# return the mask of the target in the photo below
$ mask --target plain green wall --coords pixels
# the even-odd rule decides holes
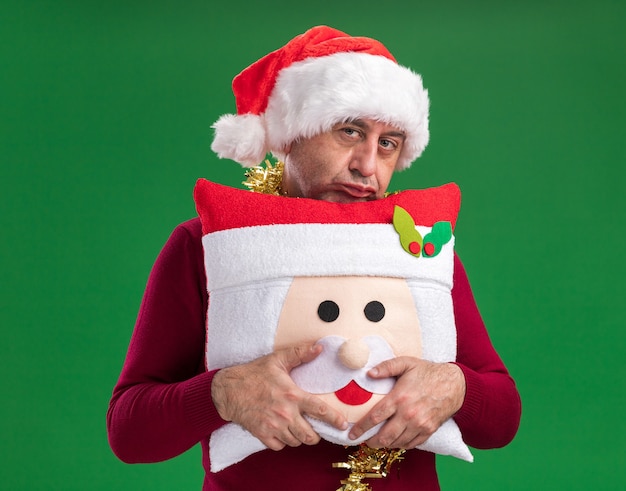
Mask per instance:
[[[395,189],[425,187],[455,180],[462,188],[463,203],[457,229],[457,248],[467,267],[475,293],[494,343],[518,382],[525,408],[517,440],[503,450],[475,451],[475,464],[439,458],[443,489],[485,490],[622,489],[625,481],[624,368],[624,260],[621,253],[624,219],[626,41],[621,33],[626,15],[626,2],[602,0],[581,1],[311,2],[242,0],[234,1],[5,1],[0,8],[0,82],[1,324],[0,488],[8,490],[200,490],[202,478],[199,448],[164,464],[125,465],[114,458],[106,441],[105,417],[109,396],[120,370],[149,268],[174,225],[195,215],[191,189],[199,176],[238,187],[243,173],[235,163],[220,161],[210,152],[211,125],[221,114],[235,111],[229,82],[239,70],[314,24],[328,24],[354,34],[381,39],[402,63],[421,73],[431,96],[431,142],[422,158],[392,181]]]

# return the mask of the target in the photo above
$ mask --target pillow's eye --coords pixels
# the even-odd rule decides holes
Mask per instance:
[[[365,317],[372,322],[378,322],[384,318],[385,314],[385,307],[381,302],[377,301],[371,301],[365,306],[364,311]]]
[[[317,312],[320,319],[325,322],[331,322],[335,321],[338,317],[340,312],[339,307],[335,301],[327,300],[320,303],[319,307]]]

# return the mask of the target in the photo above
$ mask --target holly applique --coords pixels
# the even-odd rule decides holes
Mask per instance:
[[[449,242],[452,236],[452,228],[450,222],[446,221],[440,221],[435,223],[430,231],[424,238],[415,227],[415,222],[409,213],[403,208],[397,205],[394,207],[393,220],[393,224],[394,228],[399,235],[401,246],[408,253],[415,257],[420,257],[420,255],[426,258],[437,256],[445,244]]]

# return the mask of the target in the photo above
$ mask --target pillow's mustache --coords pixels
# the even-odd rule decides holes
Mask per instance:
[[[315,394],[321,394],[332,393],[346,386],[353,380],[364,389],[370,392],[378,394],[388,394],[395,382],[394,378],[380,379],[373,379],[367,376],[367,371],[381,362],[395,357],[392,349],[385,339],[379,336],[367,336],[362,339],[369,349],[369,358],[364,367],[356,370],[346,367],[341,361],[338,355],[340,347],[346,342],[345,338],[338,336],[327,336],[317,342],[323,346],[323,352],[312,361],[294,368],[291,373],[292,378],[299,387],[308,392]]]

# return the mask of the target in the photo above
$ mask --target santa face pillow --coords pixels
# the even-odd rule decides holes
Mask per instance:
[[[297,198],[288,198],[249,192],[199,180],[194,191],[197,209],[202,222],[204,253],[208,295],[206,365],[209,370],[245,363],[284,347],[310,342],[324,345],[322,355],[290,372],[297,385],[343,412],[352,426],[392,389],[395,379],[374,380],[365,375],[370,368],[387,359],[407,355],[442,363],[456,360],[456,331],[451,297],[454,237],[452,233],[460,203],[459,191],[455,184],[423,190],[405,191],[373,202],[344,204]],[[238,424],[229,423],[212,434],[210,441],[211,470],[216,472],[266,447]],[[452,418],[418,448],[471,461],[472,456]],[[375,435],[382,423],[355,441],[348,438],[349,428],[343,432],[312,418],[311,425],[325,440],[342,445],[355,445]]]

